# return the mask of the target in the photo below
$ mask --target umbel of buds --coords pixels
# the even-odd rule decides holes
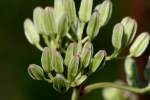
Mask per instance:
[[[90,72],[94,73],[101,65],[103,65],[106,55],[105,56],[105,51],[101,50],[93,57],[93,48],[92,44],[88,41],[89,42],[86,42],[82,49],[82,53],[80,56],[77,52],[77,47],[76,49],[72,49],[75,47],[75,43],[69,44],[71,45],[67,48],[67,52],[64,60],[60,53],[60,52],[53,48],[49,47],[44,48],[41,58],[42,67],[33,64],[29,66],[28,71],[29,74],[33,79],[38,80],[42,80],[53,83],[53,86],[56,91],[61,92],[66,92],[70,87],[74,87],[78,86],[84,82],[87,78]],[[67,72],[67,76],[65,77],[64,69],[68,69],[65,71]],[[85,70],[87,67],[89,70],[87,73]],[[64,65],[64,61],[66,61],[65,63]],[[48,78],[45,76],[49,76]],[[68,58],[69,56],[70,60]]]
[[[52,84],[54,89],[58,92],[66,92],[72,87],[78,87],[82,85],[86,81],[89,76],[102,68],[108,60],[111,60],[118,57],[123,49],[130,45],[131,45],[129,49],[129,54],[126,58],[125,63],[125,68],[126,78],[129,86],[137,86],[138,80],[137,78],[139,74],[134,60],[133,61],[132,57],[139,57],[145,51],[149,44],[150,37],[148,32],[143,32],[134,40],[137,29],[137,22],[133,18],[127,17],[123,18],[123,20],[115,25],[113,29],[112,40],[112,45],[114,48],[114,52],[108,57],[105,50],[99,50],[96,54],[94,51],[94,47],[92,41],[99,35],[99,31],[103,26],[107,24],[111,16],[112,10],[112,2],[109,0],[105,0],[100,4],[93,8],[93,0],[81,0],[80,8],[77,15],[77,13],[74,0],[54,0],[54,7],[46,7],[44,8],[40,7],[36,7],[33,12],[33,22],[31,19],[27,18],[24,23],[24,27],[25,35],[30,44],[35,46],[42,51],[41,60],[41,66],[34,64],[30,64],[28,70],[29,75],[35,80],[42,80]],[[146,79],[149,80],[150,73],[149,62],[145,72]],[[84,29],[86,33],[84,35]]]

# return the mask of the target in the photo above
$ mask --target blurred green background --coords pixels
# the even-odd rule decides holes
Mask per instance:
[[[40,65],[41,52],[34,47],[28,43],[24,35],[23,26],[24,19],[28,17],[32,19],[32,13],[33,9],[37,6],[41,6],[43,7],[48,6],[52,6],[54,1],[52,0],[0,0],[0,100],[54,100],[52,99],[59,100],[69,100],[71,95],[71,90],[66,94],[61,94],[57,93],[53,90],[51,85],[41,81],[35,81],[30,78],[27,72],[27,68],[29,64],[34,63]],[[113,4],[113,11],[112,18],[106,26],[102,28],[99,35],[94,42],[95,44],[95,51],[102,49],[106,49],[109,55],[112,52],[111,37],[113,25],[121,20],[124,16],[131,16],[138,20],[139,28],[138,33],[145,30],[150,32],[150,0],[112,0]],[[91,76],[87,82],[87,84],[92,83],[99,81],[114,81],[117,79],[124,79],[123,65],[117,66],[116,61],[112,61],[103,69],[99,72]],[[81,97],[81,100],[102,100],[101,91],[97,90],[85,96]],[[145,54],[140,58],[136,60],[139,61],[139,66],[145,65],[146,58],[149,53],[149,48]],[[94,0],[94,5],[96,5],[104,0]],[[142,96],[144,100],[148,100],[148,95]],[[80,0],[75,0],[78,9]]]

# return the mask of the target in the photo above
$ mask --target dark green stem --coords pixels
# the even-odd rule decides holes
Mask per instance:
[[[78,88],[73,88],[73,92],[72,95],[71,100],[78,100],[80,95],[80,89]]]

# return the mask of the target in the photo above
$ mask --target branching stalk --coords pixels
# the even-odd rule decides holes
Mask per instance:
[[[87,94],[97,89],[109,87],[116,88],[128,91],[141,94],[148,92],[150,92],[150,84],[147,86],[143,88],[138,88],[125,85],[118,84],[114,83],[105,82],[101,83],[97,83],[89,85],[84,88],[84,94]]]

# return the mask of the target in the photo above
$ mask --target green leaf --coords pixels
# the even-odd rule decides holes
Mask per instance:
[[[113,46],[116,50],[120,50],[123,46],[123,37],[124,33],[123,26],[121,23],[119,23],[115,25],[113,30],[112,41]]]
[[[100,20],[99,22],[99,17],[100,15],[96,12],[94,12],[91,17],[88,24],[87,29],[87,34],[90,38],[92,41],[98,34],[100,28],[99,25]]]
[[[53,71],[52,60],[53,56],[52,58],[52,52],[51,48],[46,47],[45,49],[44,47],[44,50],[42,54],[41,60],[42,66],[44,70],[45,71],[49,73],[52,71]]]
[[[24,23],[24,27],[25,35],[27,39],[31,44],[35,45],[39,43],[40,39],[39,35],[35,26],[31,20],[30,19],[26,19]]]
[[[145,51],[149,44],[150,38],[150,37],[149,33],[145,32],[144,32],[139,35],[131,46],[130,49],[130,55],[135,56],[133,57],[138,57]]]
[[[102,50],[101,50],[97,53],[96,53],[94,57],[90,66],[90,70],[93,72],[94,72],[99,68],[100,68],[101,65],[103,65],[106,55],[106,51]]]
[[[82,22],[88,22],[91,16],[92,8],[93,4],[93,0],[82,0],[80,6],[79,13],[79,17]]]
[[[137,22],[133,19],[129,17],[125,17],[121,22],[123,24],[124,28],[124,32],[126,39],[123,41],[125,41],[125,45],[128,46],[133,40],[137,31]]]
[[[145,68],[144,72],[144,76],[146,80],[150,81],[150,57],[149,55],[148,61]]]
[[[53,87],[57,92],[64,93],[68,91],[69,89],[69,85],[67,81],[63,75],[61,74],[56,74],[56,77],[54,77],[53,82]]]
[[[43,70],[40,66],[34,64],[30,64],[28,68],[28,73],[32,79],[37,80],[44,80],[45,78]]]

